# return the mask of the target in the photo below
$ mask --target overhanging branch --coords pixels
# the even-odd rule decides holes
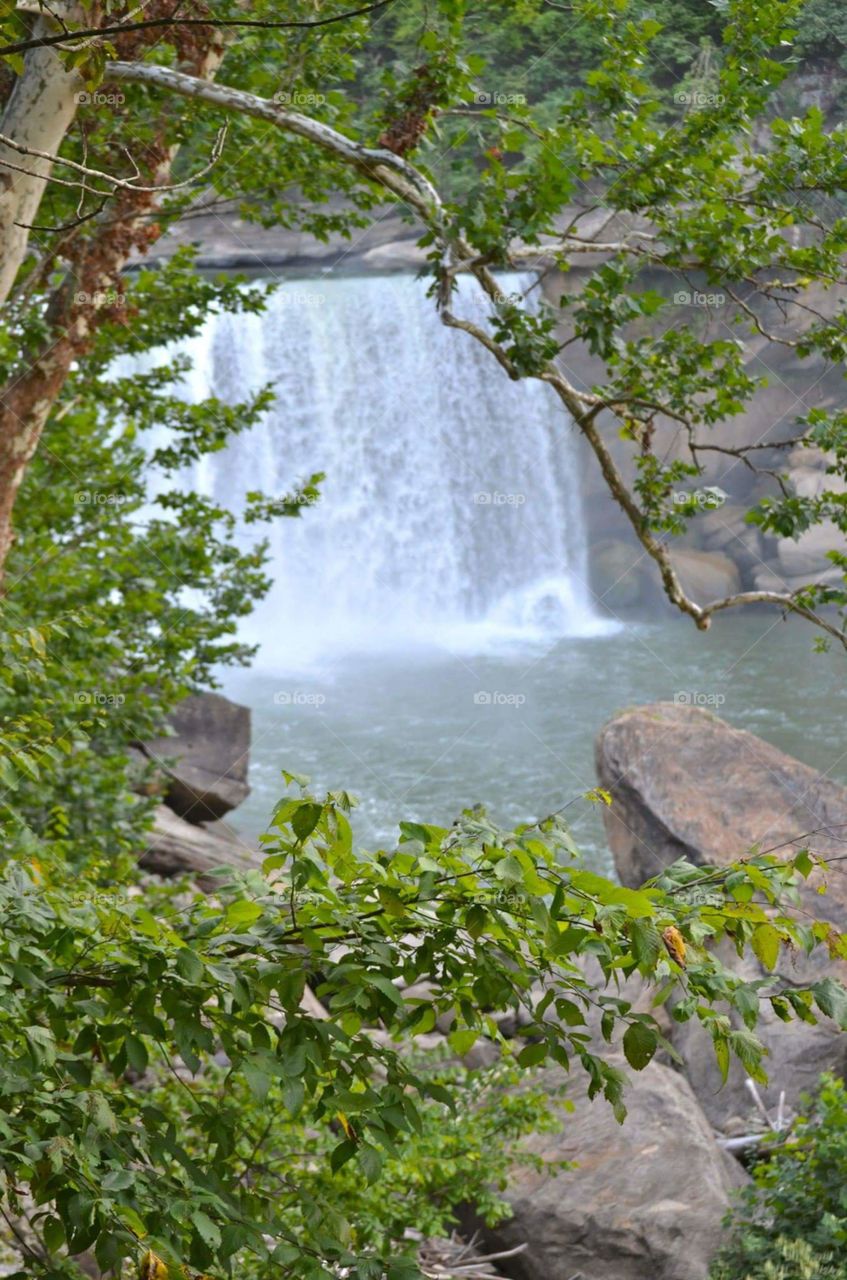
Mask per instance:
[[[219,108],[262,119],[321,148],[384,189],[412,209],[433,234],[442,254],[442,273],[448,282],[459,269],[471,272],[496,307],[500,290],[489,263],[481,259],[447,220],[438,191],[410,162],[385,149],[366,147],[329,126],[249,93],[153,64],[117,62],[110,65],[109,77],[120,81],[144,84],[204,102]],[[733,594],[701,606],[686,593],[666,544],[657,537],[614,461],[597,426],[597,417],[605,402],[599,397],[579,392],[552,361],[544,363],[534,374],[520,375],[507,351],[485,328],[456,316],[449,308],[449,287],[442,291],[440,311],[446,325],[465,331],[488,350],[512,379],[529,375],[552,386],[594,453],[610,491],[624,512],[642,546],[658,567],[667,598],[702,630],[707,630],[715,613],[746,604],[767,604],[806,618],[847,648],[847,632],[818,615],[807,603],[807,588],[792,592],[750,591]],[[624,248],[619,242],[601,242],[566,234],[561,244],[578,253]],[[650,235],[634,230],[629,250],[649,256]]]
[[[212,16],[197,19],[173,17],[140,20],[136,22],[115,24],[111,26],[73,30],[64,29],[63,33],[29,39],[0,47],[0,57],[23,53],[31,49],[55,46],[62,46],[83,41],[90,41],[149,29],[189,27],[285,29],[319,28],[351,20],[357,17],[373,13],[396,2],[396,0],[377,0],[377,2],[352,10],[320,19],[300,20],[217,19]]]

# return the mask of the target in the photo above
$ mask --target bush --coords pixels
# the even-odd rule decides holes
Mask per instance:
[[[745,1190],[731,1218],[732,1237],[712,1267],[713,1280],[847,1280],[847,1089],[842,1081],[825,1075],[815,1100],[805,1099],[809,1114],[799,1121],[790,1139],[753,1168],[753,1183]]]

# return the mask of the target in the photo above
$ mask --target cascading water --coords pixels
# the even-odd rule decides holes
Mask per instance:
[[[607,627],[589,608],[575,448],[564,413],[550,388],[536,382],[513,383],[474,338],[443,327],[423,283],[405,275],[327,280],[291,280],[280,287],[263,315],[221,315],[183,349],[194,363],[186,384],[191,394],[236,401],[270,381],[277,400],[260,425],[196,468],[191,484],[233,507],[249,489],[280,497],[315,470],[327,473],[320,499],[297,520],[281,519],[271,533],[275,587],[250,624],[249,639],[261,642],[260,664],[277,667],[308,665],[331,653],[426,645],[481,652],[508,641],[593,634]],[[489,306],[474,282],[463,282],[457,310],[482,323]]]

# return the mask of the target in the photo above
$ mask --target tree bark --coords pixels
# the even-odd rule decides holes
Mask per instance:
[[[46,311],[51,333],[39,351],[25,357],[26,363],[0,393],[0,585],[14,538],[12,514],[26,469],[37,448],[47,420],[73,363],[87,352],[97,327],[109,314],[120,316],[121,273],[134,252],[144,252],[161,231],[148,216],[157,203],[156,191],[121,190],[109,206],[107,217],[94,236],[71,245],[66,254],[69,270],[63,285],[53,295]],[[190,28],[183,63],[204,80],[214,78],[225,52],[224,38],[214,27]],[[166,185],[177,149],[166,143],[172,120],[166,104],[162,109],[155,138],[146,148],[151,170],[147,187]],[[55,59],[52,67],[41,66],[47,97],[54,103],[64,102],[68,89],[67,76],[51,50],[38,49],[32,56]],[[52,144],[31,125],[20,124],[13,137],[54,154],[64,135],[56,123]],[[39,178],[25,182],[20,194],[34,212],[45,187],[50,165],[43,160]],[[145,43],[156,35],[135,37],[136,49],[122,48],[121,53],[143,55]],[[27,233],[23,230],[24,242],[12,274],[16,274],[24,253]],[[50,89],[50,76],[58,78],[61,87],[54,92]],[[103,296],[113,292],[114,300],[103,305]],[[7,148],[0,165],[11,155],[21,158]],[[34,78],[27,94],[38,92]],[[22,95],[19,106],[33,98]],[[35,162],[24,158],[27,169]]]
[[[56,154],[75,115],[83,82],[76,72],[66,71],[57,52],[52,48],[37,48],[25,56],[23,72],[15,83],[0,120],[0,133],[24,146]],[[52,169],[50,162],[39,157],[27,157],[0,143],[0,306],[7,300],[25,256],[29,239],[29,226],[34,220]],[[36,20],[33,36],[53,34],[58,29],[58,22],[44,14]],[[52,11],[70,21],[81,16],[75,6],[59,4]]]

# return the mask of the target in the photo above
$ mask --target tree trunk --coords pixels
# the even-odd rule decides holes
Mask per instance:
[[[25,355],[22,370],[0,391],[0,585],[14,537],[12,513],[27,467],[36,450],[51,411],[74,361],[84,355],[99,324],[120,314],[121,274],[132,254],[145,251],[161,231],[148,216],[158,201],[155,192],[125,189],[116,194],[94,236],[72,244],[65,254],[70,269],[63,285],[53,294],[48,307],[49,335],[41,349]],[[199,78],[213,78],[222,60],[225,48],[222,35],[211,26],[191,29],[184,62]],[[149,164],[143,186],[166,185],[177,149],[166,142],[172,122],[167,106],[163,107],[155,137],[146,147]],[[69,88],[65,71],[54,63],[52,73],[63,86],[53,94],[45,80],[45,90],[57,110]],[[43,192],[48,167],[20,193],[35,208]],[[50,146],[43,139],[26,143],[56,153],[66,126],[60,131],[57,124]],[[156,35],[135,38],[135,48],[127,49],[128,37],[121,38],[121,52],[143,54],[146,41]],[[21,122],[15,139],[33,138],[34,128]],[[118,299],[117,311],[101,300],[112,290]],[[23,259],[26,231],[17,266]]]
[[[23,74],[18,77],[3,111],[0,133],[24,147],[56,154],[76,112],[83,83],[77,73],[66,71],[55,48],[36,48],[25,55]],[[29,226],[34,222],[52,167],[46,159],[26,155],[0,142],[0,306],[7,300],[25,256],[29,239]],[[60,29],[57,22],[45,15],[38,18],[33,29],[33,37],[53,34]],[[65,16],[70,21],[79,16],[75,6],[53,5],[53,12]]]

